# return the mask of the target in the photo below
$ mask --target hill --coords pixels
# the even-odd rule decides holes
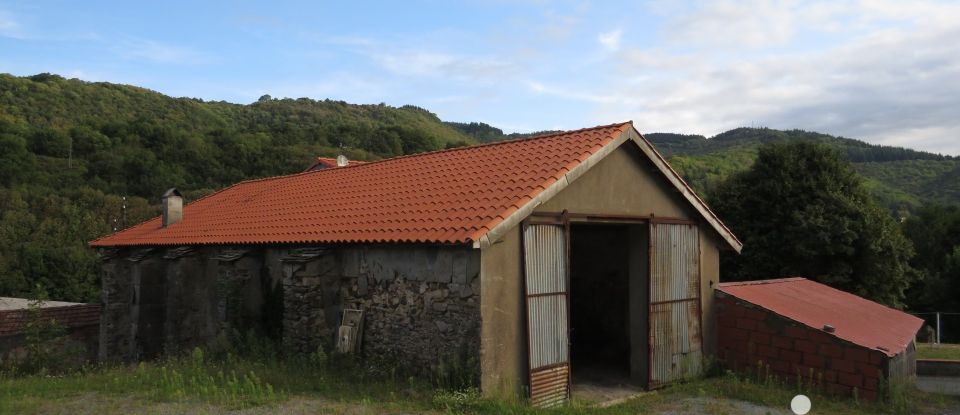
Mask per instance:
[[[85,241],[156,215],[159,195],[170,186],[182,189],[189,200],[244,179],[301,172],[316,156],[335,156],[342,152],[352,159],[367,160],[473,144],[475,139],[440,121],[435,114],[415,106],[355,105],[340,101],[301,99],[271,99],[268,95],[249,105],[169,97],[143,88],[101,82],[93,83],[47,74],[23,77],[0,74],[0,295],[30,295],[39,284],[58,300],[92,301],[97,298],[95,256]]]
[[[906,214],[925,203],[934,202],[951,204],[960,203],[960,158],[897,147],[875,145],[853,139],[799,130],[784,131],[765,128],[737,128],[708,139],[698,135],[684,135],[665,133],[644,134],[671,162],[675,167],[702,194],[715,183],[734,172],[746,169],[754,161],[758,147],[766,143],[793,140],[804,140],[822,143],[836,149],[847,156],[859,173],[863,175],[870,190],[884,205],[901,214]]]
[[[96,254],[86,246],[86,241],[158,214],[158,196],[168,187],[178,187],[189,201],[241,180],[299,172],[318,156],[347,155],[350,159],[369,160],[485,142],[529,137],[540,133],[504,134],[501,129],[482,123],[442,122],[435,114],[415,106],[358,105],[328,100],[262,98],[248,105],[171,97],[139,87],[99,82],[93,83],[47,74],[23,77],[0,74],[0,295],[27,296],[42,288],[56,300],[95,301],[97,297]],[[708,139],[702,136],[656,133],[646,134],[701,194],[718,180],[750,166],[761,143],[797,139],[821,141],[844,152],[866,179],[873,193],[894,211],[907,212],[928,201],[960,203],[960,159],[900,148],[871,145],[860,141],[804,131],[739,128]]]

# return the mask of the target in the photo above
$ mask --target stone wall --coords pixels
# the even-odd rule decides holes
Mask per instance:
[[[283,274],[283,346],[286,351],[297,353],[309,353],[315,351],[321,346],[327,351],[331,351],[339,318],[340,302],[337,296],[343,275],[340,269],[336,251],[308,248],[283,251],[271,256],[280,262],[279,266]]]
[[[348,262],[357,264],[357,276],[349,278],[342,288],[345,307],[365,310],[365,326],[362,349],[366,356],[393,362],[413,371],[444,375],[455,365],[460,370],[479,373],[480,291],[479,268],[479,252],[468,248],[430,247],[411,251],[400,248],[373,248],[343,253]]]
[[[222,331],[230,328],[243,331],[261,324],[259,313],[263,303],[261,274],[262,262],[255,253],[248,255],[228,255],[236,250],[229,247],[178,247],[174,248],[146,248],[102,251],[100,272],[102,285],[101,298],[103,309],[100,328],[100,360],[127,362],[153,358],[209,345]]]
[[[187,247],[104,251],[102,268],[104,312],[102,316],[101,358],[128,361],[152,357],[157,349],[169,353],[209,344],[222,330],[235,329],[242,331],[252,328],[281,335],[283,350],[290,353],[311,353],[319,347],[332,351],[343,308],[361,309],[365,312],[361,357],[391,363],[419,373],[445,371],[453,364],[467,370],[479,371],[479,251],[466,246],[410,245],[357,245],[282,247]],[[153,292],[143,292],[145,286]]]

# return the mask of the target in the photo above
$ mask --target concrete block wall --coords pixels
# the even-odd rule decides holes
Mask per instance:
[[[764,376],[768,374],[786,382],[795,383],[799,380],[806,384],[811,383],[833,394],[852,396],[855,390],[858,397],[872,400],[877,398],[882,379],[886,377],[888,358],[884,353],[847,342],[820,330],[805,326],[772,312],[723,293],[717,292],[718,359],[727,369]]]

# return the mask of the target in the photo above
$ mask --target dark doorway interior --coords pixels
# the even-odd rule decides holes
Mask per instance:
[[[628,226],[602,225],[571,225],[571,335],[571,362],[574,382],[605,383],[618,383],[629,382],[631,371],[630,359],[631,347],[630,335],[629,272],[630,235]]]

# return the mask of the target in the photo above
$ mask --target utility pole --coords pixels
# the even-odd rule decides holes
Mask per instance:
[[[941,343],[941,314],[940,312],[936,312],[936,343],[939,344]]]

